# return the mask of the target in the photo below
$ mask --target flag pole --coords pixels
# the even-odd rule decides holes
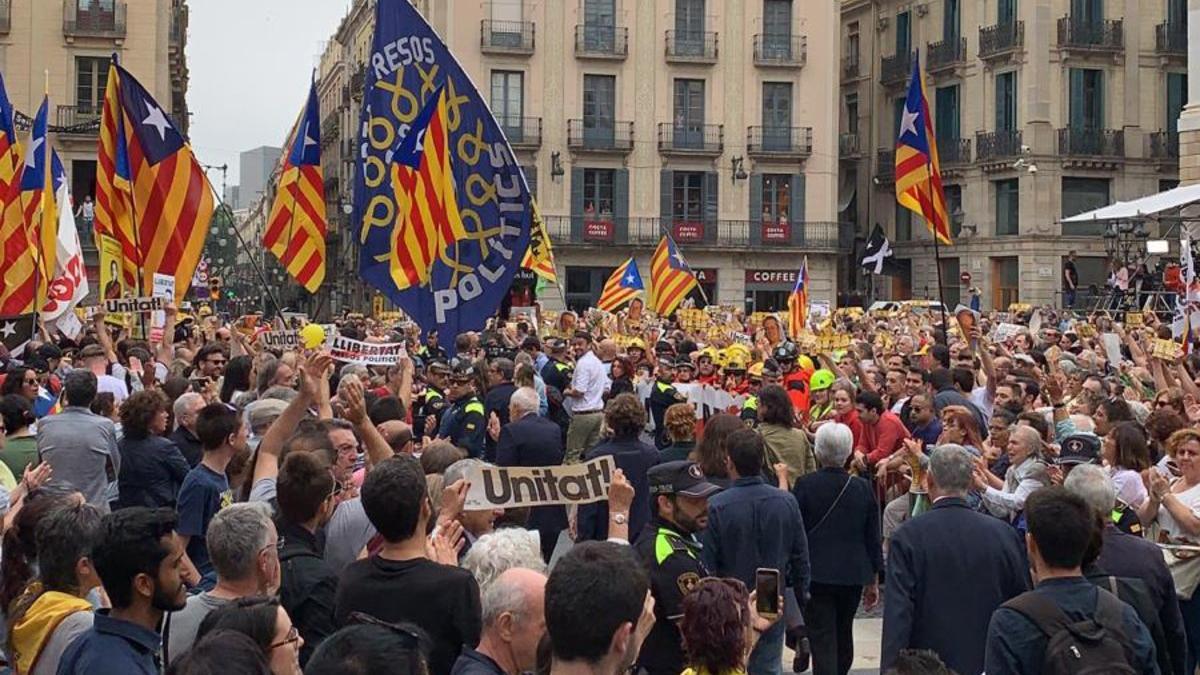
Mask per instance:
[[[245,252],[250,263],[261,283],[268,297],[274,305],[279,316],[282,316],[282,307],[275,295],[270,284],[268,284],[262,270],[261,266],[257,264],[248,245],[243,237],[241,232],[236,223],[232,221],[232,211],[225,203],[222,196],[217,196],[218,209],[223,209],[230,216],[231,228],[234,232],[235,236]]]

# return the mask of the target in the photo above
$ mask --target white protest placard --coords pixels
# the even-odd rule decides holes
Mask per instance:
[[[55,322],[57,329],[64,335],[71,339],[77,338],[83,330],[83,326],[77,315],[73,312],[64,312]]]
[[[336,336],[330,344],[331,355],[335,360],[366,365],[389,366],[394,365],[402,358],[406,356],[406,349],[404,343],[368,343],[340,336]]]
[[[1024,327],[1018,324],[1008,323],[1003,322],[996,325],[992,334],[992,340],[996,342],[1004,342],[1021,333]]]
[[[173,276],[159,273],[153,273],[153,284],[152,297],[162,298],[167,303],[172,302],[175,297],[175,280]],[[161,311],[156,311],[152,313],[151,324],[153,328],[162,328],[165,324],[165,312]],[[161,329],[159,333],[161,341]]]
[[[579,505],[606,500],[609,486],[616,467],[612,456],[603,456],[584,463],[541,467],[502,467],[478,465],[466,476],[470,486],[464,506],[465,510],[484,510],[500,508],[516,508],[549,505]]]
[[[1110,364],[1114,366],[1120,364],[1123,359],[1120,348],[1121,344],[1121,340],[1119,336],[1113,333],[1104,333],[1100,335],[1100,339]]]
[[[105,312],[110,314],[121,313],[148,313],[165,309],[165,300],[161,297],[142,297],[140,298],[122,298],[108,299],[104,301]]]
[[[746,398],[742,395],[734,395],[721,388],[706,384],[694,383],[682,383],[674,385],[677,392],[685,396],[688,402],[694,406],[698,420],[715,414],[739,411]]]
[[[281,331],[273,330],[265,332],[259,334],[258,340],[265,347],[269,349],[277,349],[285,351],[290,350],[298,350],[301,345],[301,340],[299,331],[293,330],[283,330]]]

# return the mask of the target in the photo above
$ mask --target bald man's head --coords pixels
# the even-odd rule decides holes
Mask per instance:
[[[597,350],[599,358],[603,361],[610,361],[616,357],[618,352],[617,344],[611,339],[603,339],[598,344]]]

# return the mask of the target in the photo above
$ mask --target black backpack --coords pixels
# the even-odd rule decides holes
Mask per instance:
[[[1017,611],[1034,623],[1047,638],[1041,672],[1045,675],[1134,674],[1140,672],[1133,667],[1133,656],[1122,625],[1122,602],[1110,593],[1097,588],[1097,605],[1093,616],[1079,621],[1073,621],[1049,598],[1036,592],[1027,592],[1006,602],[1001,606]]]

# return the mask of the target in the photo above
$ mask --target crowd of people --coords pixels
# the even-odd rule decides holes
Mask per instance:
[[[855,662],[854,619],[863,611],[883,612],[882,673],[1195,673],[1200,644],[1200,356],[1170,357],[1160,344],[1171,332],[1148,313],[1139,324],[1046,309],[984,314],[963,325],[932,312],[835,312],[808,334],[788,337],[778,317],[717,308],[668,321],[645,315],[637,300],[627,311],[489,322],[487,330],[454,336],[450,345],[403,322],[351,315],[336,322],[337,335],[365,342],[406,343],[408,353],[389,366],[337,361],[326,348],[269,349],[254,321],[185,316],[169,305],[161,340],[136,339],[100,311],[77,338],[44,335],[5,361],[0,389],[0,602],[6,666],[13,673],[202,673],[494,675],[645,672],[651,675],[846,674]],[[482,466],[546,467],[604,458],[616,467],[604,501],[501,509],[469,506],[467,495]]]

